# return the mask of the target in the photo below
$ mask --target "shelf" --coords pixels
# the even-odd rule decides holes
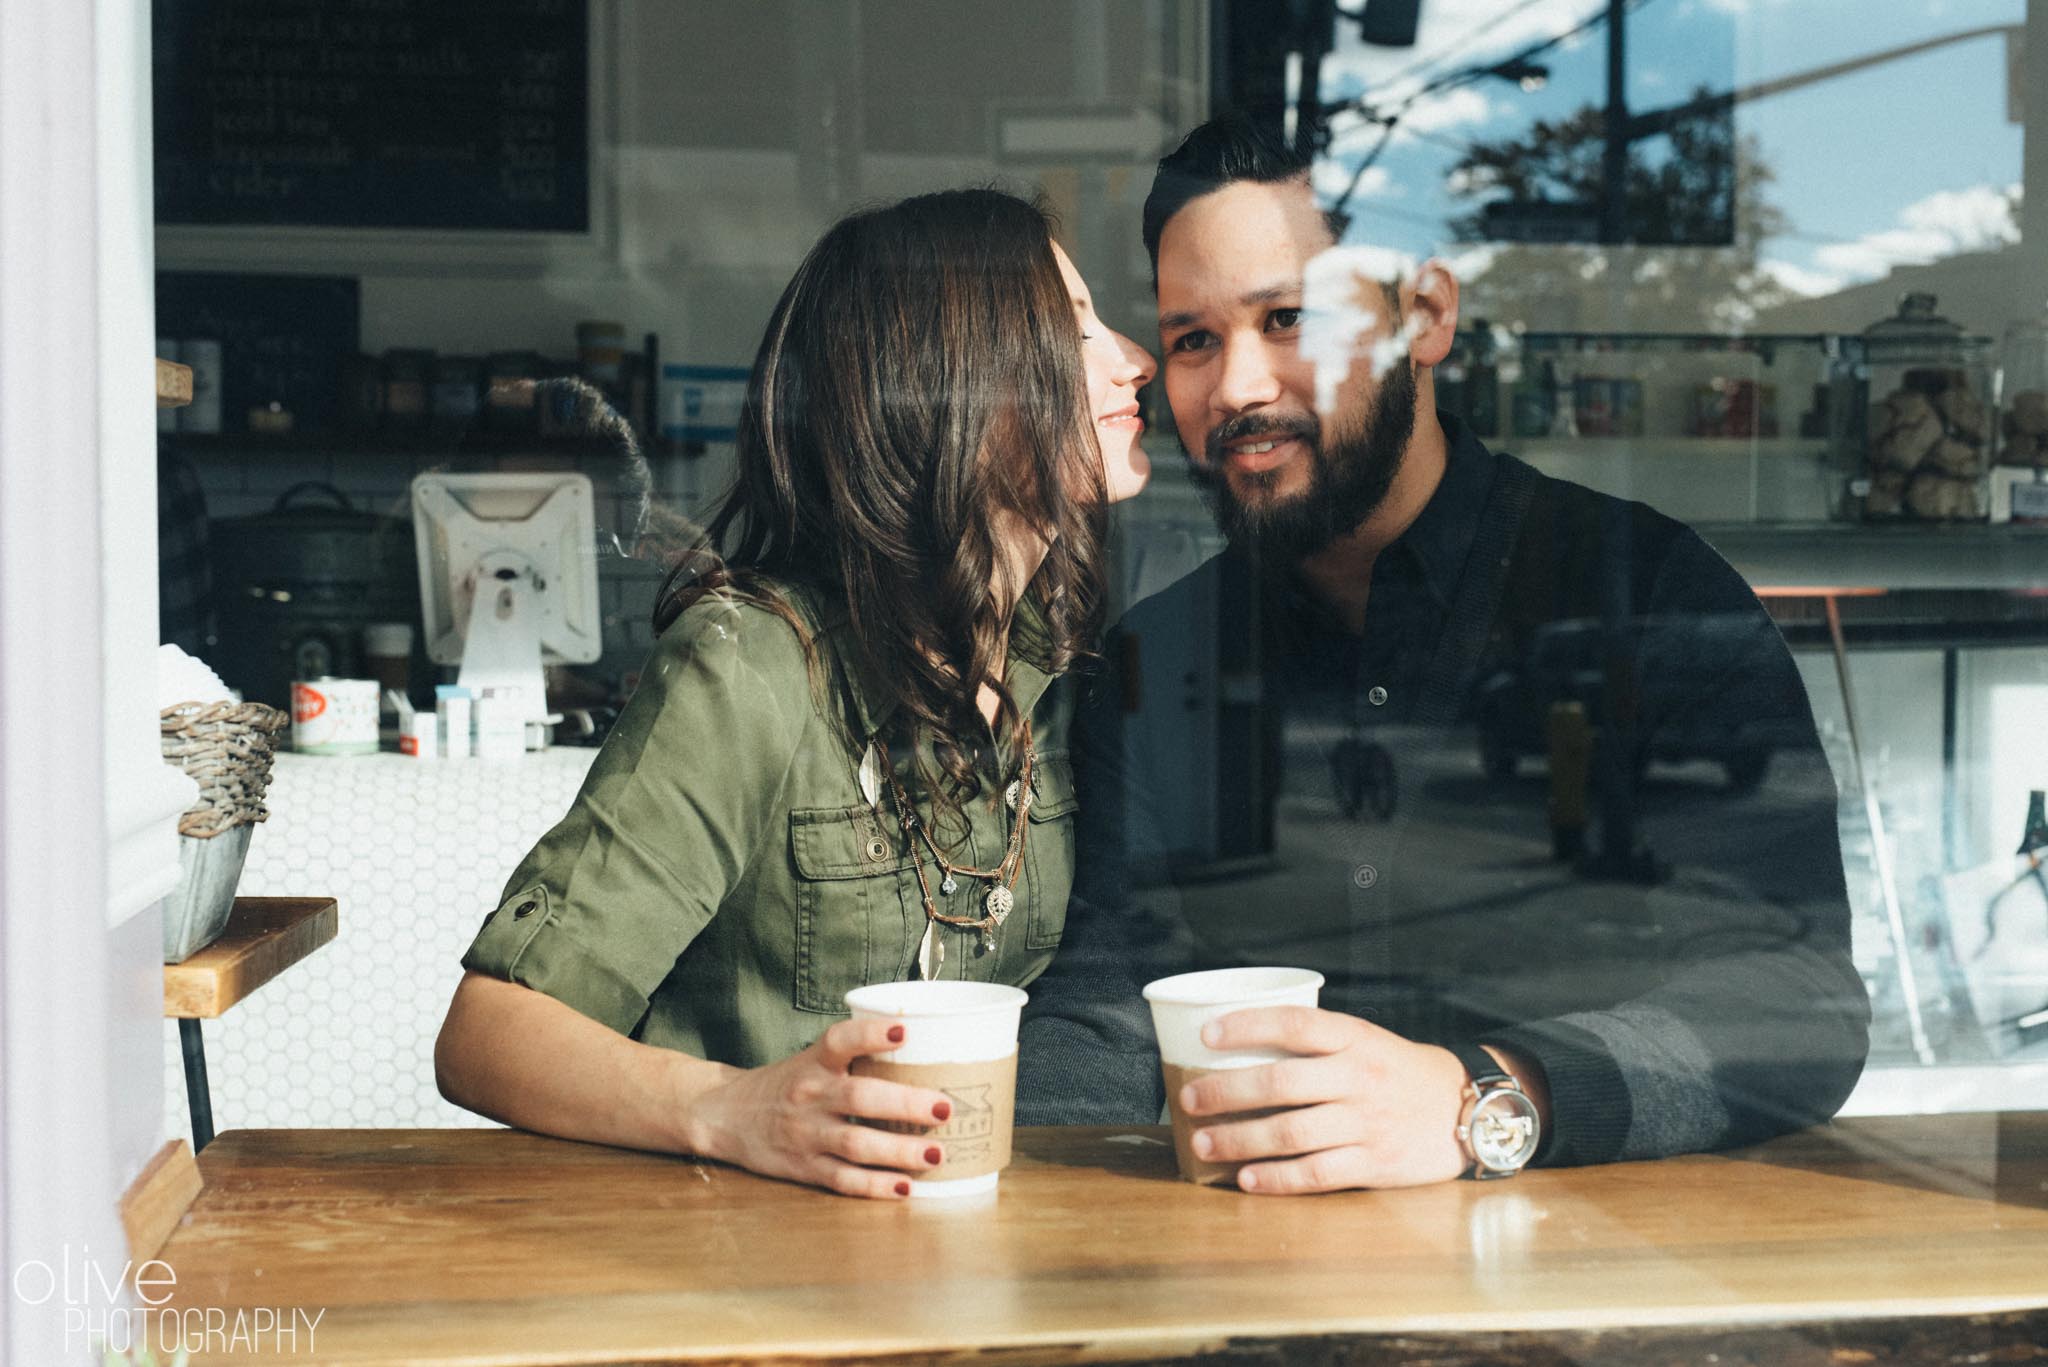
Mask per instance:
[[[1731,438],[1660,435],[1645,437],[1538,438],[1510,444],[1508,448],[1542,472],[1619,498],[1642,501],[1677,519],[1693,525],[1754,522],[1768,516],[1817,520],[1825,517],[1841,486],[1841,476],[1831,468],[1829,443],[1819,438]]]
[[[1657,436],[1590,436],[1487,439],[1501,442],[1502,448],[1536,464],[1547,456],[1596,454],[1601,460],[1643,454],[1656,458],[1680,459],[1702,457],[1781,459],[1813,459],[1825,456],[1830,448],[1827,438],[1769,437]]]
[[[1806,348],[1824,352],[1843,339],[1842,334],[1794,333],[1758,333],[1727,336],[1699,333],[1643,332],[1555,332],[1530,330],[1517,335],[1523,351],[1601,353],[1631,351],[1694,353],[1765,353],[1788,348]]]
[[[1822,585],[1910,590],[2048,590],[2048,527],[1982,524],[1699,523],[1695,529],[1755,587]]]
[[[164,965],[164,1016],[170,1019],[213,1019],[337,936],[339,904],[331,897],[237,897],[224,934],[179,964]]]
[[[402,454],[418,457],[507,456],[519,455],[612,457],[621,454],[619,442],[603,436],[522,434],[476,431],[456,433],[371,431],[367,432],[202,434],[182,432],[169,435],[180,451],[192,457],[221,459]],[[643,455],[665,454],[660,448],[648,448],[644,442],[640,446]]]

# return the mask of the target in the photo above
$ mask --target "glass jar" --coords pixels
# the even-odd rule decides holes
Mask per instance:
[[[485,363],[485,382],[482,398],[484,426],[495,432],[510,434],[532,434],[537,428],[536,378],[543,367],[542,358],[531,351],[501,351],[490,354]]]
[[[383,395],[382,414],[385,426],[393,430],[412,431],[426,427],[429,411],[429,384],[435,353],[427,349],[397,348],[385,351],[383,361]]]
[[[476,421],[479,409],[482,363],[474,356],[442,356],[433,365],[430,403],[433,426],[442,431],[458,433],[468,430]]]
[[[1866,518],[1935,521],[1982,520],[1986,515],[1987,472],[1991,454],[1993,377],[1990,339],[1966,335],[1960,326],[1938,315],[1935,295],[1917,291],[1904,297],[1897,314],[1873,325],[1862,334],[1869,405],[1865,436],[1864,507]]]
[[[1997,461],[1998,465],[2027,468],[2048,468],[2048,311],[2012,323],[2005,333],[2000,356],[1998,395],[2001,437]]]

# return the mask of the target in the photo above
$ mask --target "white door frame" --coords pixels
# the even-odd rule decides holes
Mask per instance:
[[[43,1281],[31,1264],[50,1265],[71,1247],[119,1248],[105,1070],[109,977],[106,899],[98,432],[96,167],[93,6],[31,0],[0,5],[0,1061],[0,1236],[9,1289],[0,1299],[0,1328],[9,1361],[82,1361],[76,1346],[65,1354],[60,1311],[34,1301]]]
[[[89,1266],[117,1278],[127,1258],[116,1202],[162,1138],[160,930],[155,909],[176,835],[163,832],[163,809],[181,778],[158,761],[154,734],[155,562],[151,257],[147,0],[7,0],[0,4],[0,1273],[0,1361],[97,1362],[66,1317],[63,1289],[39,1299],[42,1267]],[[124,849],[120,879],[110,877],[110,856]]]

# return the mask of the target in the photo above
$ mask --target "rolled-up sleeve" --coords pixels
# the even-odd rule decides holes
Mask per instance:
[[[789,771],[809,719],[814,717],[804,652],[790,625],[765,610],[708,600],[693,607],[666,632],[568,814],[523,859],[462,960],[464,968],[539,990],[623,1034],[636,1033],[655,991],[763,849],[774,847]]]

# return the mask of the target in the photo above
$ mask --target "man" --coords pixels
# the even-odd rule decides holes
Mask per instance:
[[[1034,988],[1024,1034],[1019,1113],[1024,1124],[1154,1121],[1163,1094],[1138,986],[1164,971],[1285,962],[1324,972],[1323,1009],[1247,1009],[1208,1027],[1210,1048],[1283,1051],[1288,1061],[1205,1076],[1184,1089],[1199,1155],[1235,1165],[1244,1190],[1284,1193],[1510,1175],[1531,1153],[1475,1148],[1459,1126],[1479,1108],[1537,1129],[1536,1163],[1604,1162],[1744,1143],[1831,1116],[1861,1073],[1869,1005],[1852,962],[1832,784],[1791,656],[1741,578],[1691,531],[1649,510],[1536,474],[1434,409],[1434,369],[1452,350],[1458,282],[1436,261],[1391,284],[1339,289],[1334,308],[1303,293],[1345,260],[1310,188],[1307,163],[1229,116],[1200,128],[1160,164],[1143,223],[1158,286],[1162,379],[1192,474],[1228,538],[1228,550],[1126,615],[1116,658],[1126,671],[1095,688],[1078,741],[1084,815],[1080,874],[1061,956]],[[1213,740],[1173,698],[1187,681],[1215,672]],[[1549,750],[1547,782],[1513,776],[1517,755]],[[1576,868],[1559,864],[1590,826],[1597,848]]]

